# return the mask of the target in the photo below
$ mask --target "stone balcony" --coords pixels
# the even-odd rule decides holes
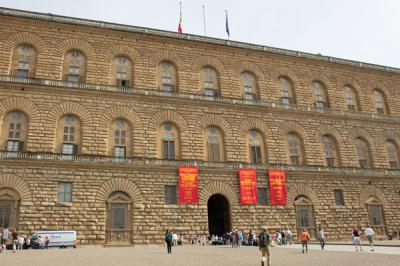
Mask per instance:
[[[182,92],[164,92],[153,88],[131,87],[121,87],[99,84],[83,83],[79,83],[56,80],[36,78],[27,78],[5,75],[0,75],[0,83],[4,83],[39,86],[73,89],[78,90],[93,91],[117,93],[149,97],[162,97],[175,99],[200,101],[238,105],[259,107],[272,109],[289,110],[310,114],[314,113],[359,119],[370,119],[382,121],[387,121],[400,122],[400,115],[391,115],[366,112],[341,110],[342,109],[324,108],[317,108],[313,106],[309,106],[288,104],[282,104],[279,102],[256,100],[251,101],[237,98],[217,97],[207,96],[202,94],[198,94]]]

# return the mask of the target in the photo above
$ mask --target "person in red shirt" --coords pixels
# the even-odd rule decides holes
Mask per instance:
[[[308,246],[309,236],[308,232],[304,229],[302,229],[302,234],[301,232],[300,238],[302,245],[302,253],[304,253],[304,248],[306,249],[306,253],[308,253]]]

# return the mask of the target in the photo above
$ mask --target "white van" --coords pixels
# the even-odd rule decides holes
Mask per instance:
[[[43,248],[43,244],[41,247],[39,239],[42,238],[44,244],[46,237],[47,237],[49,241],[48,247],[59,247],[61,248],[72,247],[76,248],[76,231],[39,231],[41,232],[37,232],[32,235],[30,244],[32,248]]]

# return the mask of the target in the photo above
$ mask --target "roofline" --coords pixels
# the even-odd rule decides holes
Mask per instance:
[[[350,66],[387,72],[396,73],[400,73],[400,68],[386,66],[345,59],[317,54],[310,53],[278,48],[273,47],[223,39],[190,34],[183,34],[175,32],[155,29],[101,21],[50,14],[52,13],[44,13],[0,7],[0,15],[5,16],[9,16],[47,21],[84,26],[95,27],[105,29],[122,31],[138,33],[162,37],[168,37],[183,40],[196,41],[210,44],[214,44],[257,51],[266,52],[277,54],[321,61],[325,62],[334,63]]]

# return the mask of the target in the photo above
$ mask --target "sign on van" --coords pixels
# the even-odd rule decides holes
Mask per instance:
[[[76,247],[76,231],[39,231],[41,232],[37,232],[32,235],[32,240],[40,242],[36,239],[42,238],[43,240],[47,238],[48,238],[49,242],[48,246],[51,247]]]

